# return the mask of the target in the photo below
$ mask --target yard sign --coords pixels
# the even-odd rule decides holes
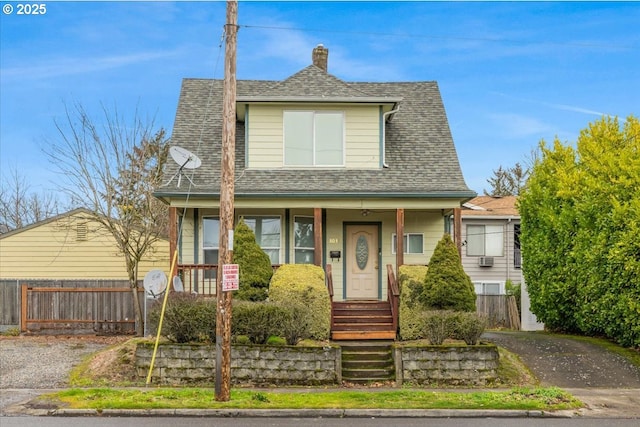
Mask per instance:
[[[231,291],[239,289],[239,264],[223,264],[223,272],[222,291]]]

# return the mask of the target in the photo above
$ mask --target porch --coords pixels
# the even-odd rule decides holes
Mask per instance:
[[[399,294],[399,288],[393,266],[389,264],[386,266],[387,278],[387,300],[356,300],[334,301],[333,277],[331,264],[326,264],[325,269],[325,278],[331,305],[331,340],[395,340],[398,326]],[[213,264],[209,265],[179,264],[177,268],[177,275],[182,280],[184,292],[193,293],[206,297],[214,297],[216,289],[216,278],[218,266]],[[273,265],[274,273],[280,265]]]

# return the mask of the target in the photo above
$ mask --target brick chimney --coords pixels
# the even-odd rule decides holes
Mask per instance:
[[[312,61],[314,65],[318,67],[327,72],[328,68],[328,55],[329,51],[322,44],[318,44],[313,50],[312,55]]]

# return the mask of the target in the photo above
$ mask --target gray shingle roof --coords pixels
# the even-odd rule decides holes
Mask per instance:
[[[235,191],[236,197],[265,194],[298,197],[326,196],[347,197],[354,195],[364,197],[384,194],[399,197],[415,197],[441,196],[463,198],[475,195],[465,184],[438,87],[436,82],[347,83],[312,65],[282,81],[237,80],[237,97],[264,96],[284,97],[291,96],[359,98],[384,97],[403,100],[398,104],[400,109],[386,126],[386,162],[389,167],[375,170],[323,169],[300,169],[245,170],[245,123],[236,123],[236,170]],[[178,197],[189,190],[192,196],[219,194],[222,133],[222,80],[200,79],[183,79],[171,142],[196,154],[202,159],[202,166],[193,172],[193,180],[196,186],[189,189],[183,178],[181,188],[176,188],[177,180],[157,190],[157,194],[166,197]],[[178,165],[169,161],[164,175],[170,177],[177,171]]]

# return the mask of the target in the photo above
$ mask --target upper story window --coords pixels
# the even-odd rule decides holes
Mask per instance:
[[[467,225],[466,246],[468,256],[503,256],[504,232],[504,227],[501,225]]]
[[[344,113],[329,111],[283,111],[284,133],[284,166],[344,166]]]

